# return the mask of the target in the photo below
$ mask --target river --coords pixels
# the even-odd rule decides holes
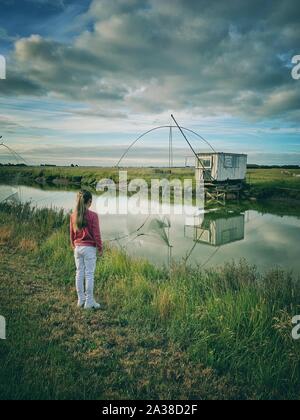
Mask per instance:
[[[167,265],[172,261],[185,261],[190,264],[208,268],[219,266],[226,262],[237,261],[244,258],[251,264],[256,265],[260,271],[265,271],[275,267],[281,267],[300,275],[300,260],[299,256],[300,234],[300,218],[292,216],[280,216],[251,209],[241,211],[229,209],[215,210],[203,213],[194,207],[194,217],[174,214],[166,215],[157,214],[127,215],[120,215],[104,214],[100,211],[103,206],[103,197],[95,197],[93,209],[98,211],[100,217],[103,240],[122,248],[129,254],[138,258],[144,258],[159,266]],[[7,198],[23,202],[29,202],[38,207],[53,207],[70,211],[74,206],[76,191],[54,190],[49,190],[37,187],[0,185],[0,201]],[[174,213],[174,206],[171,206],[171,213]]]

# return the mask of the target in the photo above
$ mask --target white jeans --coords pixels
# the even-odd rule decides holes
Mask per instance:
[[[97,249],[94,247],[80,246],[75,248],[75,252],[76,274],[76,288],[78,295],[79,300],[88,304],[94,304],[94,278],[96,266],[97,256]],[[86,281],[84,286],[84,280]]]

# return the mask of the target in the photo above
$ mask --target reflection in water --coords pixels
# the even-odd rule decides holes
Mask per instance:
[[[153,217],[152,215],[148,215],[141,225],[135,230],[134,227],[128,228],[128,233],[124,230],[123,236],[119,236],[115,238],[111,238],[107,241],[111,243],[113,242],[117,243],[121,248],[127,250],[131,248],[132,249],[135,247],[143,247],[147,243],[151,242],[155,243],[161,247],[164,247],[168,249],[168,266],[170,267],[172,263],[172,249],[173,247],[170,242],[170,238],[171,222],[169,218],[165,216],[163,217]],[[124,225],[120,229],[126,229]]]
[[[185,226],[185,235],[197,242],[199,242],[216,247],[223,246],[230,243],[243,240],[245,236],[245,214],[234,215],[230,215],[226,217],[208,213],[209,214],[205,214],[203,221],[198,215],[193,226]]]
[[[0,191],[0,203],[8,200],[16,202],[20,201],[19,192],[17,188],[9,186],[1,186]]]
[[[292,216],[278,216],[269,213],[263,214],[255,210],[231,213],[223,208],[222,213],[214,212],[199,215],[193,219],[194,224],[187,222],[186,217],[174,214],[167,217],[159,214],[151,215],[100,215],[103,238],[105,242],[112,242],[125,249],[132,256],[146,259],[159,266],[170,264],[172,260],[208,268],[224,264],[224,262],[245,258],[249,263],[257,265],[261,271],[267,270],[276,265],[300,273],[299,245],[300,231],[300,219]],[[67,211],[71,210],[75,203],[76,191],[47,191],[36,188],[21,186],[15,189],[7,185],[0,185],[0,201],[9,198],[23,202],[32,202],[33,206],[63,208]],[[96,210],[97,199],[92,209]]]
[[[165,216],[164,217],[158,218],[159,217],[151,218],[149,217],[147,222],[144,225],[144,232],[145,230],[144,236],[152,237],[155,239],[157,239],[161,246],[166,246],[168,254],[167,255],[167,264],[170,269],[172,262],[172,246],[170,242],[171,228],[171,219]]]
[[[185,260],[185,265],[189,261],[198,244],[204,244],[216,247],[216,249],[205,261],[201,266],[203,268],[212,260],[222,247],[228,244],[240,241],[245,238],[245,214],[226,215],[226,216],[211,212],[213,213],[206,213],[202,219],[200,216],[195,217],[193,225],[185,225],[185,236],[193,240],[194,244],[191,249],[187,254]]]
[[[170,234],[171,222],[169,218],[165,217],[161,218],[158,218],[150,219],[148,224],[145,225],[145,231],[146,229],[148,235],[152,235],[160,239],[162,243],[169,247],[173,247],[170,243]]]

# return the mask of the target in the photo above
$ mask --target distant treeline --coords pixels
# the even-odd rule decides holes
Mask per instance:
[[[261,165],[249,164],[247,165],[248,169],[291,169],[295,170],[300,169],[300,166],[298,165]]]
[[[264,165],[248,164],[247,167],[249,169],[286,169],[295,170],[300,169],[300,165]],[[1,168],[2,167],[27,167],[29,166],[24,163],[16,164],[9,163],[5,164],[0,163]],[[51,164],[42,164],[38,166],[35,167],[56,168],[57,166],[58,165]],[[70,166],[62,166],[65,167],[77,168],[80,166],[78,165],[71,164]],[[147,167],[150,169],[156,169],[156,167],[150,166],[152,167]],[[182,167],[175,167],[172,169],[180,169],[184,167]],[[99,168],[101,168],[100,165]]]
[[[27,165],[22,163],[23,164],[10,164],[12,163],[4,164],[0,163],[0,166],[3,167],[27,167]]]
[[[23,164],[25,163],[15,164],[10,163],[4,164],[0,163],[0,166],[9,167],[27,167],[30,165]],[[42,164],[38,167],[55,168],[57,167],[57,165],[51,164],[50,164]],[[69,166],[75,168],[80,166],[72,164]],[[36,166],[37,167],[39,166],[38,165]],[[32,166],[34,166],[33,164]]]

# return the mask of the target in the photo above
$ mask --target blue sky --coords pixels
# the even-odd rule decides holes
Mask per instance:
[[[7,80],[0,80],[0,133],[8,144],[25,157],[28,162],[36,164],[43,163],[93,165],[114,165],[127,145],[142,133],[154,127],[171,123],[170,114],[174,113],[182,125],[196,131],[210,141],[216,150],[249,153],[249,162],[264,164],[300,164],[300,82],[291,78],[291,58],[299,53],[300,16],[297,0],[247,0],[240,2],[230,0],[226,2],[197,0],[23,0],[0,0],[0,53],[7,59]],[[168,130],[161,130],[145,138],[129,155],[125,163],[135,165],[167,165]],[[174,130],[175,161],[179,166],[191,154],[180,135]],[[190,139],[196,149],[203,152],[206,146],[191,135]],[[2,150],[0,161],[10,160]]]
[[[21,37],[29,37],[33,34],[39,34],[44,37],[47,37],[61,41],[69,42],[77,34],[80,29],[77,25],[76,19],[88,10],[91,0],[55,0],[51,1],[47,0],[1,0],[1,7],[0,24],[2,36],[2,47],[8,51],[13,47],[13,41]]]

